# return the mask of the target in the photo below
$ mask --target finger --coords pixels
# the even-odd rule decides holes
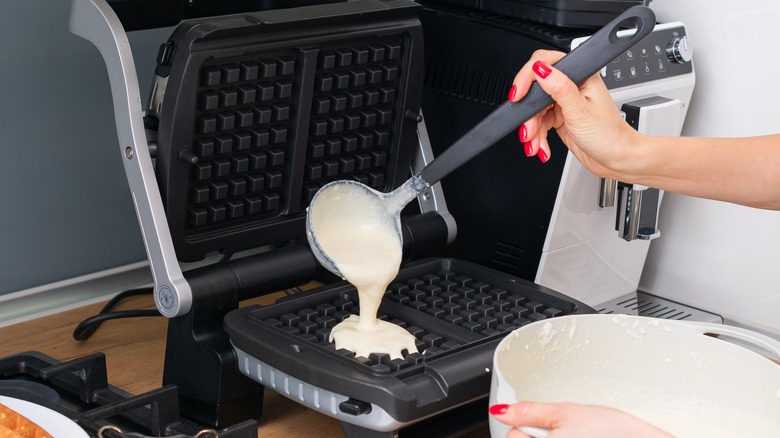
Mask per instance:
[[[525,133],[526,137],[523,143],[525,154],[528,157],[536,155],[542,163],[547,162],[551,156],[551,149],[547,140],[548,136],[549,130],[553,128],[557,117],[555,111],[546,111],[541,115],[534,117],[521,128],[521,134]]]
[[[517,426],[535,426],[550,429],[554,429],[559,421],[562,409],[565,409],[565,404],[556,404],[525,402],[520,402],[508,406],[501,412],[491,411],[495,418],[500,421],[507,424]]]
[[[527,157],[534,156],[536,153],[540,144],[539,139],[540,136],[546,136],[549,125],[545,120],[548,110],[545,110],[529,119],[521,125],[518,131],[518,138],[524,147],[525,154]]]
[[[531,58],[519,71],[514,78],[512,87],[509,94],[509,100],[515,102],[525,96],[532,84],[536,79],[532,69],[533,64],[537,61],[541,61],[547,64],[553,64],[565,56],[565,53],[556,51],[544,50],[536,50]]]
[[[550,160],[551,154],[551,150],[547,140],[546,134],[544,137],[540,137],[539,147],[537,151],[537,155],[541,163],[545,163]]]
[[[538,132],[537,127],[539,123],[540,116],[535,116],[523,123],[518,130],[518,138],[523,146],[526,157],[534,156],[535,150],[532,140],[536,137]]]
[[[536,153],[539,159],[542,163],[546,163],[551,157],[551,148],[549,143],[548,136],[550,130],[556,128],[557,111],[554,109],[544,114],[541,120],[538,137],[539,139],[539,147]]]

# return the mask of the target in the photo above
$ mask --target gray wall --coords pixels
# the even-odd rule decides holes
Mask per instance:
[[[3,0],[0,4],[0,183],[0,295],[145,260],[146,256],[120,157],[106,69],[96,48],[90,43],[68,32],[70,2],[66,0]],[[129,33],[143,95],[151,81],[157,49],[170,33],[171,29]]]

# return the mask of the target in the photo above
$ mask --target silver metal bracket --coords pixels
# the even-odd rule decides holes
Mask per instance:
[[[447,243],[453,243],[457,234],[457,224],[447,207],[441,183],[437,182],[421,192],[417,197],[419,206],[421,213],[425,213],[433,211],[437,212],[445,221],[448,231]],[[418,147],[417,152],[414,156],[411,168],[412,175],[417,175],[427,165],[434,159],[434,156],[423,116],[417,126]]]
[[[657,222],[660,203],[660,193],[658,189],[620,183],[617,188],[618,192],[617,218],[616,227],[620,237],[627,241],[638,239],[643,240],[650,240],[661,236],[657,226]]]
[[[614,206],[617,192],[617,180],[606,178],[600,178],[599,191],[599,199],[598,204],[600,208],[606,208]]]
[[[72,0],[69,28],[72,33],[93,43],[102,55],[107,68],[113,99],[113,105],[120,150],[125,170],[142,233],[154,281],[154,300],[159,311],[166,317],[176,317],[188,313],[192,305],[192,293],[177,260],[166,218],[163,205],[147,143],[143,121],[144,114],[133,56],[126,33],[118,17],[105,0]]]

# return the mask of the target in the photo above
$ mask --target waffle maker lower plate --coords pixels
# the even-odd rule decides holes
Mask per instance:
[[[493,351],[500,340],[510,331],[532,322],[564,315],[596,312],[589,306],[534,283],[465,261],[454,259],[427,259],[405,266],[386,292],[378,316],[402,326],[415,335],[419,352],[404,355],[403,359],[392,359],[386,354],[372,354],[369,358],[357,357],[350,351],[335,348],[328,340],[331,328],[350,315],[358,313],[357,289],[344,281],[286,297],[269,306],[251,306],[230,312],[224,320],[224,326],[238,355],[240,371],[252,379],[309,407],[348,423],[378,431],[396,430],[421,419],[488,396],[490,385]]]

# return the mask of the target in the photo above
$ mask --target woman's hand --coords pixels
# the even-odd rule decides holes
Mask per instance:
[[[777,170],[780,163],[780,134],[746,137],[711,138],[703,137],[667,137],[642,134],[633,129],[624,121],[599,74],[595,74],[578,87],[553,65],[565,55],[560,52],[538,50],[517,74],[509,93],[509,100],[518,101],[525,95],[535,80],[556,102],[538,115],[525,122],[518,130],[527,156],[537,155],[543,163],[550,159],[550,150],[547,140],[547,131],[555,127],[559,136],[581,163],[595,175],[634,184],[638,184],[687,195],[735,203],[763,209],[780,210],[780,174]]]
[[[514,426],[529,426],[549,429],[549,438],[672,438],[671,435],[629,414],[619,410],[602,406],[586,405],[570,403],[543,403],[521,402],[509,405],[503,404],[490,406],[490,413],[496,419],[504,423]],[[517,429],[514,429],[507,434],[507,438],[527,438],[530,437]]]
[[[550,159],[550,148],[547,141],[547,130],[555,128],[559,136],[574,154],[590,171],[599,176],[612,177],[622,169],[627,149],[641,140],[641,135],[624,122],[599,74],[593,75],[579,87],[552,65],[563,57],[564,53],[539,49],[517,74],[509,94],[509,101],[518,101],[525,95],[534,81],[538,82],[542,89],[552,97],[555,103],[540,114],[530,119],[520,127],[518,135],[527,156],[538,155],[542,163]]]

